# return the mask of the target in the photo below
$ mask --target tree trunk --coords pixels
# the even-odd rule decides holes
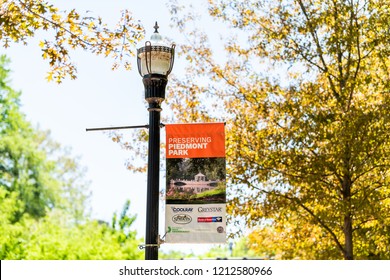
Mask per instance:
[[[344,218],[344,228],[345,244],[344,259],[349,260],[353,260],[353,246],[352,227],[352,218],[349,212]]]
[[[353,223],[352,219],[351,208],[351,191],[352,183],[351,179],[349,175],[345,175],[344,177],[343,184],[343,197],[345,208],[344,222],[343,229],[345,239],[344,258],[344,259],[349,260],[353,260],[353,238],[352,234],[353,230],[352,223]]]

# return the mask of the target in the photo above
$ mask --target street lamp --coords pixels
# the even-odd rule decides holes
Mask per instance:
[[[149,130],[148,153],[147,190],[145,249],[145,260],[158,260],[159,237],[158,233],[159,211],[159,180],[160,150],[160,120],[161,104],[165,97],[165,90],[168,80],[168,76],[172,69],[174,62],[174,57],[175,45],[168,46],[164,44],[161,36],[158,32],[159,27],[156,21],[154,34],[151,36],[151,40],[146,42],[145,45],[137,50],[137,59],[138,71],[143,78],[143,82],[145,91],[145,98],[149,105],[148,109],[149,113]]]

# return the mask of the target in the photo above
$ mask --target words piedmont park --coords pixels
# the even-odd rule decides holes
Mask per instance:
[[[280,259],[390,259],[390,59],[390,7],[387,0],[262,1],[243,1],[211,0],[203,2],[207,13],[199,14],[190,6],[173,0],[167,2],[176,35],[184,37],[177,45],[178,56],[185,62],[184,70],[170,78],[166,101],[167,122],[176,123],[226,122],[226,197],[231,237],[235,244],[232,254]],[[125,204],[121,215],[114,214],[110,224],[89,220],[85,212],[89,185],[83,181],[82,170],[66,150],[50,138],[49,132],[39,131],[26,121],[18,106],[19,94],[9,87],[6,58],[1,61],[0,192],[1,221],[0,252],[3,259],[142,259],[143,252],[136,249],[140,242],[131,227],[135,217],[128,212],[129,203]],[[136,43],[143,38],[143,27],[125,11],[119,21],[121,28],[111,31],[101,19],[81,14],[77,11],[62,13],[48,1],[17,1],[3,0],[0,8],[0,40],[4,48],[13,43],[27,43],[36,31],[51,30],[39,46],[50,68],[47,79],[59,82],[66,78],[75,78],[77,73],[68,49],[78,48],[113,59],[115,69],[122,63],[129,70],[130,65],[124,53],[134,54]],[[115,141],[135,154],[142,154],[143,144],[128,146],[119,135]],[[210,257],[228,254],[227,249],[217,247],[205,255]],[[176,174],[171,178],[190,180],[202,171],[194,170],[185,179]],[[128,169],[137,171],[145,169],[129,164]],[[205,27],[204,22],[215,23],[216,28]],[[171,258],[184,257],[172,251]],[[176,166],[172,166],[172,174],[181,170]],[[217,180],[219,176],[206,174],[210,179]],[[142,132],[138,139],[148,139]],[[221,31],[220,36],[215,36],[216,29]],[[219,172],[211,168],[206,172]]]

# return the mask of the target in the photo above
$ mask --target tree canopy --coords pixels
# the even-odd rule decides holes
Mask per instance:
[[[66,77],[75,79],[77,75],[77,70],[70,54],[72,49],[82,49],[114,59],[113,69],[121,64],[130,69],[130,59],[133,59],[136,43],[143,38],[143,29],[140,23],[133,18],[129,11],[123,10],[117,25],[111,29],[100,17],[96,16],[90,11],[81,12],[74,9],[67,11],[62,11],[50,3],[50,1],[38,0],[2,0],[0,7],[0,43],[7,49],[13,42],[27,44],[29,39],[38,34],[42,35],[39,43],[43,59],[48,60],[50,67],[47,77],[49,81],[53,80],[59,83]]]
[[[192,27],[198,18],[192,11],[171,0],[173,22],[185,35],[186,41],[178,50],[188,63],[186,73],[174,78],[167,101],[173,110],[175,119],[186,122],[217,120],[227,121],[227,172],[231,195],[228,211],[236,223],[243,222],[254,230],[250,238],[256,251],[283,258],[330,259],[389,259],[390,233],[389,165],[390,65],[389,57],[390,43],[390,7],[388,1],[381,0],[367,1],[360,0],[352,1],[331,0],[321,1],[282,0],[272,1],[241,1],[209,0],[208,10],[211,17],[230,30],[225,38],[223,54],[215,52],[207,31]]]

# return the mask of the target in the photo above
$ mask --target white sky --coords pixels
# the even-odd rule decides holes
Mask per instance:
[[[126,200],[131,199],[131,212],[137,214],[135,225],[139,237],[144,236],[146,203],[146,174],[134,174],[126,170],[125,162],[129,155],[101,132],[86,132],[85,128],[96,127],[136,125],[143,125],[148,123],[147,105],[145,101],[142,80],[137,71],[135,57],[132,71],[119,70],[111,71],[112,60],[79,51],[71,55],[78,68],[77,80],[66,80],[60,85],[46,82],[45,78],[49,63],[42,59],[38,44],[39,38],[29,41],[28,46],[16,45],[1,51],[11,59],[11,76],[13,89],[22,91],[22,109],[29,121],[43,129],[50,129],[54,140],[72,148],[73,154],[81,156],[81,164],[88,168],[87,178],[92,181],[91,188],[92,193],[91,204],[93,218],[110,221],[114,212],[120,212]],[[140,20],[146,30],[146,37],[149,38],[153,31],[154,21],[158,21],[160,33],[174,40],[177,31],[170,28],[170,16],[164,1],[158,0],[141,1],[129,0],[117,0],[113,1],[103,0],[51,0],[49,1],[61,9],[75,8],[79,11],[91,10],[96,15],[113,24],[119,19],[121,10],[126,9],[131,10],[135,18]],[[194,246],[165,244],[161,249],[185,250]],[[164,210],[160,201],[160,234],[164,235]],[[206,0],[185,0],[178,2],[201,4]],[[160,186],[164,186],[165,180],[161,171]],[[176,55],[175,66],[180,65],[180,60]],[[163,106],[162,114],[170,109]],[[125,139],[131,143],[133,139]]]

